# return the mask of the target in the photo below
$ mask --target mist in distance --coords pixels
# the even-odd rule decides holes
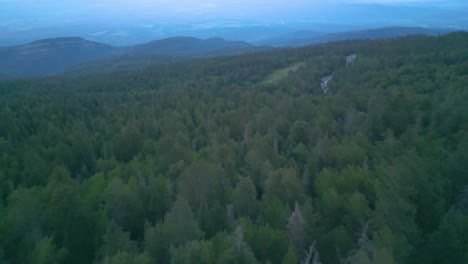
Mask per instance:
[[[42,1],[26,0],[0,0],[0,46],[16,45],[39,39],[68,36],[77,36],[113,45],[124,46],[174,36],[191,36],[203,38],[216,37],[253,42],[279,35],[299,31],[336,32],[390,26],[411,26],[463,30],[468,28],[468,2],[463,0],[437,0],[433,1],[411,0],[332,0],[328,1],[306,0],[291,0],[287,1],[271,0],[213,0],[203,1],[181,0],[177,1],[163,0],[137,0],[133,1],[89,0]]]

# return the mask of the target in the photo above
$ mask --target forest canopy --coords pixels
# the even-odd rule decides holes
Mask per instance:
[[[0,82],[0,263],[363,263],[468,263],[468,33],[453,33],[437,37],[415,36],[392,40],[349,41],[229,57],[205,59],[154,66],[137,71],[77,77],[41,77]],[[320,78],[330,75],[327,94],[322,91]],[[356,59],[348,64],[345,57],[356,53]]]

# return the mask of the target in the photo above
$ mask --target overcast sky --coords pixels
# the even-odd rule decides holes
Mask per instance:
[[[151,19],[163,22],[173,22],[177,20],[194,21],[202,19],[237,19],[241,18],[252,19],[270,19],[274,17],[285,19],[292,19],[296,17],[303,19],[308,14],[312,15],[323,10],[340,6],[352,4],[371,4],[394,5],[418,7],[430,7],[436,9],[457,9],[468,8],[468,0],[343,0],[233,0],[0,0],[0,23],[10,20],[94,20],[115,20],[119,18],[126,19]]]
[[[75,36],[115,45],[129,45],[167,37],[184,35],[204,38],[217,37],[239,40],[253,40],[282,33],[306,30],[322,32],[335,32],[391,26],[410,26],[464,30],[468,29],[468,0],[250,0],[0,0],[0,47],[25,43],[39,39],[67,36]]]

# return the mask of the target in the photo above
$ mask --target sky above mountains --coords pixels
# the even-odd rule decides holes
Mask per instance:
[[[279,30],[283,29],[327,31],[331,32],[394,25],[468,29],[468,0],[304,0],[150,0],[0,0],[0,45],[22,42],[31,38],[52,37],[63,35],[78,35],[98,40],[104,35],[110,42],[125,39],[122,44],[141,41],[143,35],[149,39],[181,34],[204,37],[201,33],[190,33],[206,30],[247,27],[275,27]],[[222,37],[224,31],[219,33]]]
[[[5,24],[9,20],[22,20],[58,22],[58,20],[73,21],[102,21],[109,20],[114,21],[119,19],[132,20],[136,21],[146,19],[158,20],[166,22],[194,22],[209,19],[232,19],[283,20],[289,20],[309,18],[311,14],[315,14],[331,8],[338,8],[346,6],[384,5],[390,7],[401,6],[413,11],[417,9],[433,9],[433,15],[438,15],[436,10],[453,11],[461,11],[468,8],[468,0],[339,0],[285,0],[177,0],[61,0],[0,0],[0,5],[3,10],[0,14],[0,21]]]

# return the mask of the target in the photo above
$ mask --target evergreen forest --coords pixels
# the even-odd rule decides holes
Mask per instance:
[[[269,263],[273,264],[396,263],[468,263],[468,33],[459,32],[435,37],[415,36],[386,40],[353,40],[296,48],[284,48],[243,55],[200,59],[153,66],[135,71],[68,76],[26,78],[0,81],[0,264],[101,263],[105,264],[188,263]],[[324,90],[320,79],[332,75]],[[353,61],[345,60],[351,54],[357,55]]]

